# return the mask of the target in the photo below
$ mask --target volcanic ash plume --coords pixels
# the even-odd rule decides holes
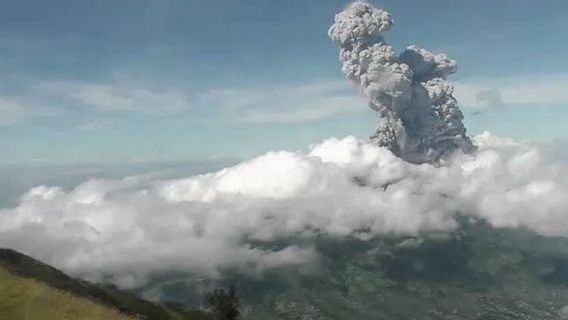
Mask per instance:
[[[371,137],[372,141],[391,150],[395,154],[405,160],[413,163],[436,162],[457,150],[468,153],[474,150],[474,146],[466,134],[466,130],[462,122],[463,116],[453,95],[453,86],[446,81],[445,77],[456,72],[457,63],[443,54],[435,54],[412,45],[397,57],[392,47],[385,42],[383,35],[394,23],[389,13],[364,2],[354,2],[343,11],[336,15],[334,24],[329,28],[329,37],[340,46],[340,59],[343,64],[342,70],[347,78],[359,86],[363,95],[368,99],[370,108],[377,111],[381,118],[375,134]]]

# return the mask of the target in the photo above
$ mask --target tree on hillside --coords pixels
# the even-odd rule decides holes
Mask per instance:
[[[231,285],[228,290],[222,289],[217,289],[207,294],[205,298],[205,302],[206,306],[210,309],[213,315],[215,320],[236,320],[240,318],[240,300],[237,295],[237,291],[235,286]]]

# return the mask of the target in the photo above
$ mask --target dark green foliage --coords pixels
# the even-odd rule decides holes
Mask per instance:
[[[205,303],[210,309],[213,316],[215,320],[235,320],[239,319],[240,315],[240,300],[237,294],[236,286],[232,285],[227,290],[223,289],[216,289],[206,295],[205,299]]]
[[[405,320],[409,319],[432,320],[517,320],[522,319],[557,320],[559,311],[568,304],[568,239],[542,237],[523,229],[495,229],[482,222],[464,220],[459,229],[452,232],[420,234],[413,237],[390,235],[369,239],[322,237],[284,239],[275,243],[254,243],[258,246],[280,248],[291,244],[312,245],[319,254],[317,263],[310,269],[295,267],[267,270],[259,277],[253,277],[234,271],[224,271],[222,279],[197,288],[201,282],[187,280],[179,281],[177,291],[164,291],[163,299],[185,298],[192,289],[195,294],[216,285],[223,287],[238,282],[243,315],[252,320],[295,320],[299,319],[362,320]]]

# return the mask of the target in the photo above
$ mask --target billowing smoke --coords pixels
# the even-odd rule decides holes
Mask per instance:
[[[397,57],[392,47],[386,43],[383,36],[393,24],[390,14],[365,2],[353,2],[343,11],[336,15],[334,24],[329,28],[329,37],[340,46],[340,59],[343,64],[342,69],[347,78],[359,86],[363,95],[368,99],[370,108],[377,111],[381,117],[376,133],[370,138],[379,145],[389,148],[393,153],[407,161],[416,163],[435,162],[448,156],[457,150],[471,152],[474,148],[462,122],[463,116],[453,95],[453,86],[446,81],[445,77],[456,72],[457,63],[442,54],[434,54],[424,49],[413,46],[409,47]]]

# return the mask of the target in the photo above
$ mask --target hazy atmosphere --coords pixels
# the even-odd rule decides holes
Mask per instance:
[[[426,319],[440,319],[451,296],[470,297],[450,290],[471,290],[485,313],[487,300],[533,319],[568,319],[568,276],[562,272],[568,263],[568,129],[568,65],[565,59],[568,3],[564,1],[491,0],[284,1],[24,1],[4,1],[0,16],[0,148],[5,154],[0,160],[0,247],[17,250],[74,276],[95,283],[109,283],[152,300],[194,304],[183,291],[197,296],[215,284],[235,283],[243,290],[244,319],[293,319],[298,313],[306,319],[371,319],[375,307],[385,319],[415,319],[386,301],[409,301],[430,310]],[[536,292],[557,293],[546,308],[510,288],[532,282]],[[477,319],[474,314],[461,301],[454,319]],[[335,317],[332,300],[356,310]],[[447,261],[450,275],[462,278],[440,280]],[[524,302],[525,309],[513,307],[505,299]],[[362,278],[369,276],[366,287],[358,287]],[[538,240],[552,244],[534,249]],[[373,305],[367,297],[382,297]]]

